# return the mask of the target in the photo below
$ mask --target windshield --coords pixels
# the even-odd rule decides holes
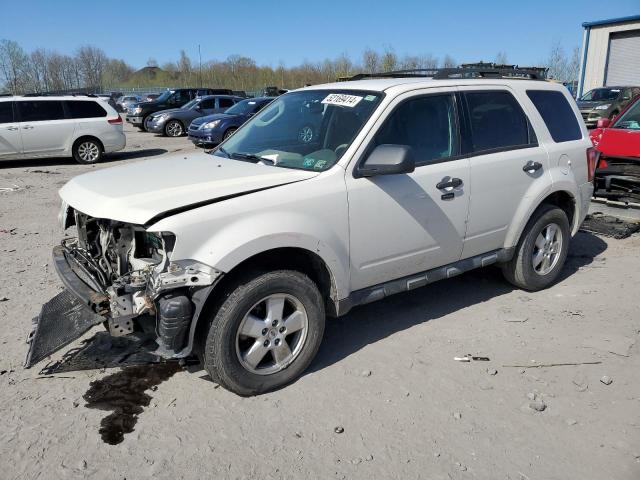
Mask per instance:
[[[603,101],[612,100],[616,99],[619,95],[621,90],[619,89],[601,88],[596,88],[586,93],[580,100],[585,101]]]
[[[305,90],[286,94],[276,99],[252,118],[245,126],[227,140],[215,153],[233,158],[258,161],[283,167],[305,170],[322,171],[329,169],[340,159],[364,124],[381,101],[383,94],[378,92],[347,90]]]
[[[198,98],[196,98],[187,103],[180,108],[185,109],[190,109],[199,103],[200,99]]]
[[[638,100],[624,113],[617,120],[613,126],[613,128],[627,129],[632,130],[640,130],[640,100]]]
[[[259,102],[251,99],[247,99],[240,102],[231,107],[224,112],[230,114],[236,114],[241,115],[245,114],[254,113],[261,108],[259,107],[265,104],[264,100]]]
[[[166,101],[174,92],[175,91],[165,91],[158,97],[156,99],[157,101],[162,102]]]

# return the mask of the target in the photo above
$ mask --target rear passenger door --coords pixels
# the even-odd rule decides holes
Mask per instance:
[[[216,99],[214,98],[206,98],[201,101],[199,105],[200,111],[205,115],[209,115],[215,113],[216,113]]]
[[[76,120],[66,117],[62,100],[18,100],[16,103],[18,110],[24,155],[28,157],[66,155],[70,153],[72,140],[76,125]]]
[[[0,102],[0,160],[20,158],[22,151],[22,143],[19,125],[15,120],[14,115],[14,102],[10,101]]]
[[[467,258],[503,247],[507,233],[522,199],[539,186],[550,185],[548,170],[548,155],[545,149],[539,145],[530,120],[511,90],[505,87],[460,87],[461,102],[464,106],[464,119],[462,131],[462,152],[469,157],[471,181],[469,215],[462,257]],[[542,182],[537,186],[533,185],[537,182]]]

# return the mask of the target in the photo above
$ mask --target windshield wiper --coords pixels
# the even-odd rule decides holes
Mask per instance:
[[[238,153],[235,152],[230,154],[228,152],[227,154],[230,158],[235,159],[246,161],[251,161],[255,163],[264,162],[270,165],[275,165],[275,162],[273,160],[259,156],[254,154]]]
[[[231,158],[229,153],[223,148],[222,147],[218,147],[213,153],[221,152],[224,156],[225,154],[227,158]]]

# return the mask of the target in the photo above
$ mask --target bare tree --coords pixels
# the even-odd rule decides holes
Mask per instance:
[[[495,63],[500,65],[504,65],[508,64],[508,60],[506,52],[502,51],[501,51],[497,53],[497,54],[494,61]]]
[[[17,42],[9,40],[0,40],[0,72],[4,83],[11,93],[16,94],[21,93],[25,86],[24,81],[25,76],[28,66],[28,56]]]
[[[76,54],[77,66],[80,76],[78,83],[78,87],[84,85],[91,88],[99,89],[102,85],[102,80],[104,68],[107,62],[107,57],[104,51],[98,48],[90,46],[84,46],[79,48]]]
[[[371,74],[376,72],[379,70],[380,66],[379,67],[380,61],[379,56],[377,52],[367,47],[363,53],[363,68],[365,72]]]
[[[387,47],[385,51],[382,56],[381,63],[383,73],[384,72],[388,72],[397,69],[398,60],[396,55],[391,47]]]
[[[443,68],[453,68],[457,66],[457,62],[448,54],[446,54],[443,60],[442,64]]]

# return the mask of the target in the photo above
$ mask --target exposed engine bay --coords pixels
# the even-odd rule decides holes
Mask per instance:
[[[142,226],[112,220],[93,218],[64,205],[60,220],[64,229],[76,225],[77,237],[67,238],[54,251],[54,263],[65,286],[88,308],[87,315],[98,315],[112,336],[120,336],[138,333],[151,334],[158,345],[157,354],[166,358],[183,357],[190,347],[188,335],[195,311],[202,306],[202,298],[197,298],[197,292],[211,286],[221,272],[195,261],[187,260],[171,262],[170,258],[175,242],[174,234],[149,232]],[[30,349],[38,349],[37,343],[45,344],[54,351],[65,345],[55,340],[56,333],[39,331],[38,324],[52,323],[42,317],[48,309],[43,308],[30,339]],[[69,325],[64,325],[66,331],[65,344],[69,343]],[[69,312],[77,312],[78,307],[75,303],[69,306]],[[58,330],[62,330],[61,320],[57,318]],[[62,307],[57,304],[58,317],[65,318],[59,313]],[[85,333],[79,329],[76,338]]]

